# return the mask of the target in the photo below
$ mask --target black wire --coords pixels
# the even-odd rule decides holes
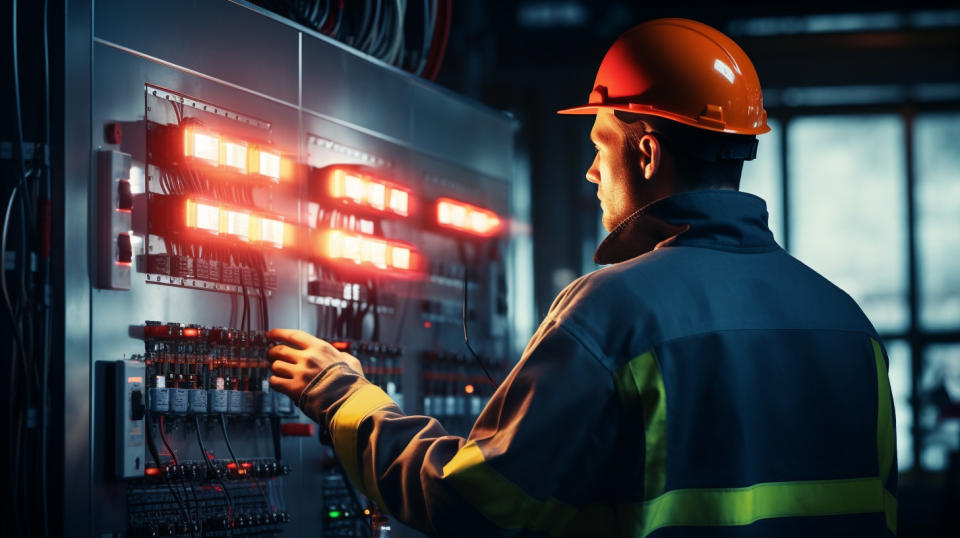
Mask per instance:
[[[19,84],[18,53],[18,42],[17,31],[18,27],[17,4],[17,0],[12,0],[11,4],[12,10],[11,27],[12,25],[12,58],[15,114],[17,138],[15,140],[16,144],[14,159],[16,160],[19,171],[18,182],[23,183],[25,180],[25,164],[23,160],[23,152],[24,142],[22,120],[21,102]]]
[[[159,420],[158,428],[163,445],[167,449],[172,461],[175,466],[180,466],[171,445],[168,440],[165,434],[164,421],[164,417],[161,413]],[[194,502],[194,511],[199,521],[200,515],[199,500],[191,482],[190,489]],[[181,474],[181,486],[183,489],[184,495],[184,499],[186,499],[187,488],[186,481]],[[186,505],[190,504],[185,501]]]
[[[227,489],[226,485],[222,479],[218,474],[211,461],[204,444],[200,432],[200,424],[198,415],[194,415],[194,422],[197,439],[202,453],[202,457],[208,468],[209,473],[220,483],[227,501],[229,509],[227,518],[232,520],[233,504],[232,497]]]
[[[43,343],[41,389],[41,495],[43,527],[44,537],[49,535],[48,521],[49,517],[47,483],[47,446],[50,400],[50,395],[47,389],[49,372],[51,321],[52,311],[49,301],[52,275],[49,250],[44,261],[43,286],[44,329],[42,333]],[[48,152],[51,141],[50,114],[51,108],[50,87],[48,17],[48,0],[44,0],[42,13],[44,69],[44,142]],[[44,202],[48,208],[45,217],[46,227],[44,240],[49,246],[51,229],[49,209],[52,197],[52,186],[49,166],[46,161],[48,153],[45,152],[43,166],[45,191]]]
[[[462,310],[462,326],[465,345],[470,352],[477,363],[481,368],[490,382],[495,387],[500,385],[496,382],[481,359],[469,343],[468,326],[467,317],[468,319],[468,265],[462,244],[460,245],[461,259],[463,262],[464,272]]]
[[[219,420],[226,445],[233,461],[236,466],[236,470],[238,475],[240,475],[242,469],[240,463],[235,454],[232,447],[229,437],[226,425],[226,418],[224,413],[219,413]]]
[[[152,435],[153,423],[150,413],[146,415],[146,435],[148,448],[154,461],[159,469],[171,494],[177,503],[184,521],[190,521],[189,515],[181,498],[174,488],[167,474],[164,466],[160,459],[159,452]],[[191,530],[191,536],[193,535]]]
[[[280,434],[279,417],[275,415],[270,417],[270,423],[274,446],[275,460],[278,464],[282,461],[282,442]]]

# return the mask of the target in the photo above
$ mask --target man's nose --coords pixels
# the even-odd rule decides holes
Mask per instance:
[[[597,160],[596,157],[587,172],[585,177],[587,181],[595,184],[600,184],[600,178],[599,171],[597,165]]]

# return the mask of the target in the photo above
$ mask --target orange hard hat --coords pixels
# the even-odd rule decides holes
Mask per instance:
[[[759,79],[749,58],[735,42],[714,28],[692,20],[676,18],[666,18],[649,21],[634,27],[619,37],[603,57],[588,104],[557,111],[561,114],[596,114],[601,108],[660,117],[710,131],[747,135],[755,135],[768,132]]]

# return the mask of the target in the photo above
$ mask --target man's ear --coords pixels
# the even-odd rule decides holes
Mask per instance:
[[[650,133],[646,133],[640,139],[638,145],[638,164],[643,174],[644,179],[649,180],[659,171],[662,160],[662,147],[658,139]]]

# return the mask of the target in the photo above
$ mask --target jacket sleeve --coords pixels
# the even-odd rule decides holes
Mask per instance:
[[[620,412],[610,372],[587,349],[568,326],[546,321],[528,346],[522,358],[485,407],[467,439],[449,435],[435,418],[404,415],[382,390],[340,365],[331,366],[302,393],[300,406],[309,417],[328,427],[336,452],[355,486],[398,520],[430,534],[446,536],[505,536],[526,533],[552,535],[598,533],[598,524],[612,524],[612,517],[600,505],[587,503],[597,495],[598,477],[607,466],[620,425]]]

